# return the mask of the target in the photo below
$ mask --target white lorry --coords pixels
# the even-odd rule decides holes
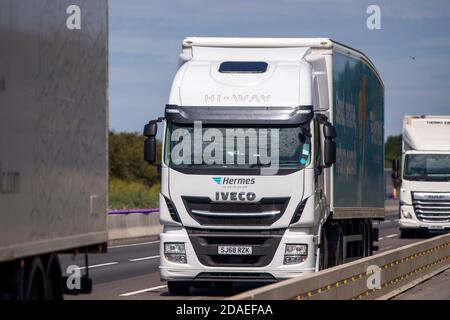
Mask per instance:
[[[160,218],[162,223],[160,272],[171,294],[187,293],[192,285],[242,281],[270,282],[297,276],[371,254],[379,233],[372,228],[372,219],[384,219],[384,150],[383,146],[384,108],[384,89],[382,81],[372,62],[363,53],[329,39],[313,38],[185,38],[179,68],[174,78],[164,118],[150,121],[144,128],[145,141],[144,157],[150,164],[156,160],[155,140],[158,122],[163,122],[163,149],[161,173]]]
[[[80,272],[81,279],[75,279],[77,273],[72,269],[74,287],[68,287],[63,278],[69,276],[60,266],[59,253],[74,253],[105,252],[108,234],[106,228],[108,161],[107,153],[108,121],[107,85],[108,81],[108,63],[107,0],[83,2],[81,16],[82,20],[81,29],[68,28],[67,20],[71,23],[69,6],[78,3],[56,0],[37,0],[29,1],[1,0],[0,5],[0,285],[0,299],[62,299],[64,293],[82,293],[90,291],[91,283],[84,271]]]
[[[442,232],[450,230],[450,116],[430,116],[405,116],[403,121],[402,166],[400,197],[399,223],[402,237],[414,237],[417,233]],[[394,161],[393,167],[397,172],[399,168],[398,162]]]

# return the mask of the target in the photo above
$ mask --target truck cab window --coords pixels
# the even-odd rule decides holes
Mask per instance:
[[[301,131],[299,126],[268,127],[258,126],[248,127],[204,125],[201,129],[201,135],[195,135],[194,125],[180,125],[168,123],[165,150],[165,161],[171,168],[187,168],[191,167],[216,168],[254,168],[276,164],[281,168],[302,169],[310,163],[310,138],[300,139]]]

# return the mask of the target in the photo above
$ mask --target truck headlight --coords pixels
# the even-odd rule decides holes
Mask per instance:
[[[285,265],[296,264],[304,262],[307,258],[308,254],[308,248],[307,244],[287,244],[285,249],[284,262]]]
[[[401,209],[401,213],[403,218],[409,219],[413,218],[412,217],[409,211],[404,209]]]
[[[187,262],[186,252],[184,243],[165,243],[164,246],[164,255],[167,260],[171,262],[178,263],[186,264]]]

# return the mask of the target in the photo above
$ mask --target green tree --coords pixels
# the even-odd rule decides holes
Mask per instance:
[[[109,209],[154,208],[158,206],[160,185],[159,180],[159,175],[157,171],[157,166],[151,165],[145,162],[143,158],[144,153],[143,150],[145,137],[137,133],[117,133],[112,131],[109,134]],[[158,140],[157,145],[157,165],[160,163],[161,148],[161,144]]]
[[[396,135],[394,136],[389,136],[385,144],[385,167],[387,168],[391,168],[392,164],[392,160],[401,158],[402,146],[402,135]]]
[[[109,137],[109,174],[110,178],[115,178],[128,181],[137,181],[149,186],[159,183],[159,178],[156,166],[147,164],[143,158],[143,149],[145,137],[137,133],[120,133],[110,132]],[[157,147],[157,164],[160,164],[161,144],[158,140]]]

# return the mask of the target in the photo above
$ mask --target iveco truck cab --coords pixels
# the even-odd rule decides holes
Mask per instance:
[[[187,293],[192,285],[244,281],[271,282],[298,276],[371,254],[378,234],[372,230],[372,220],[384,218],[384,163],[383,159],[384,89],[381,78],[370,59],[361,52],[329,39],[291,38],[187,38],[183,41],[179,68],[174,78],[164,117],[149,122],[145,127],[145,159],[151,163],[155,162],[157,124],[161,121],[163,133],[161,165],[160,220],[164,227],[161,236],[160,272],[171,294]]]
[[[426,116],[404,116],[403,125],[402,165],[399,221],[402,237],[414,237],[418,232],[425,233],[450,231],[450,116]],[[394,169],[398,169],[398,165],[394,164]]]

